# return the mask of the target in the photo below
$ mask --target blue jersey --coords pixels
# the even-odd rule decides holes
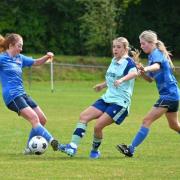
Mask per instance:
[[[167,100],[176,101],[180,100],[180,91],[178,87],[177,82],[173,74],[173,72],[168,60],[165,56],[158,48],[155,49],[149,54],[148,59],[149,60],[148,65],[151,65],[155,63],[159,63],[160,65],[160,70],[159,70],[155,72],[149,72],[148,74],[151,78],[155,79],[156,85],[158,89],[159,93],[161,99]]]
[[[34,64],[34,59],[25,56],[21,54],[19,54],[14,57],[10,57],[8,53],[6,52],[0,54],[0,82],[1,80],[3,98],[5,102],[6,106],[7,105],[13,100],[17,97],[21,95],[25,94],[22,78],[22,68],[26,67],[31,66]]]
[[[125,81],[117,87],[114,85],[115,81],[125,76],[130,72],[133,71],[137,71],[134,61],[129,57],[127,56],[118,61],[114,58],[113,58],[111,63],[106,73],[106,77],[105,75],[106,81],[107,87],[108,87],[105,94],[103,94],[102,99],[107,103],[114,103],[123,107],[128,108],[130,108],[129,107],[131,103],[131,97],[133,92],[134,84],[134,80],[136,79],[130,79],[132,80]]]

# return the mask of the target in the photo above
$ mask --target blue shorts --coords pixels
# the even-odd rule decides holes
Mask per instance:
[[[119,125],[119,123],[120,125],[127,116],[128,114],[127,108],[125,108],[116,104],[112,103],[107,103],[102,99],[100,99],[96,101],[92,106],[103,112],[105,112],[113,119],[115,123]]]
[[[179,109],[179,101],[172,101],[168,100],[158,99],[158,100],[154,105],[154,107],[159,107],[166,108],[169,110],[166,112],[177,112]]]
[[[36,108],[37,106],[36,102],[29,96],[25,94],[17,97],[6,106],[9,108],[9,109],[18,113],[19,116],[20,114],[20,110],[21,110],[27,107]]]

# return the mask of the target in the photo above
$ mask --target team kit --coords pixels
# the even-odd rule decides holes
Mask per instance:
[[[144,142],[150,132],[151,125],[162,116],[165,115],[171,129],[175,131],[180,137],[180,124],[178,120],[178,116],[180,95],[180,91],[177,80],[174,75],[174,66],[171,60],[171,54],[167,49],[163,42],[158,38],[157,33],[151,30],[144,30],[139,36],[140,47],[147,56],[147,66],[144,66],[139,60],[139,50],[131,49],[127,38],[123,37],[118,37],[113,40],[112,45],[112,59],[106,73],[104,82],[95,85],[93,89],[97,92],[107,89],[101,96],[80,113],[79,119],[76,125],[69,142],[65,143],[56,139],[50,131],[45,127],[47,119],[43,111],[33,98],[26,93],[23,83],[22,74],[24,68],[34,66],[40,66],[47,62],[49,59],[53,60],[54,55],[52,52],[48,52],[42,57],[35,59],[21,54],[23,47],[23,39],[21,35],[13,33],[8,34],[4,37],[0,35],[0,79],[2,90],[2,94],[5,106],[11,111],[15,112],[19,116],[23,117],[32,127],[26,144],[23,153],[25,155],[39,155],[44,153],[50,145],[54,151],[58,151],[66,154],[71,157],[75,156],[78,152],[79,145],[86,132],[89,122],[95,120],[94,130],[89,157],[93,159],[97,159],[101,157],[101,153],[99,149],[103,140],[103,129],[107,126],[114,124],[121,125],[129,114],[135,79],[140,76],[148,83],[155,81],[159,97],[150,110],[142,119],[142,123],[134,136],[130,144],[125,144],[121,143],[116,145],[116,149],[122,154],[128,157],[133,157],[138,146]]]

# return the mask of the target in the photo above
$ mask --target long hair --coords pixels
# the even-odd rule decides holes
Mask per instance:
[[[115,42],[119,42],[122,43],[124,47],[127,51],[129,56],[131,56],[135,62],[139,62],[139,58],[140,52],[139,51],[135,49],[136,50],[131,50],[130,45],[128,41],[125,37],[119,37],[115,39],[114,38],[113,43]]]
[[[5,39],[1,34],[0,37],[0,52],[1,52],[5,51],[4,44]]]
[[[163,42],[160,40],[159,40],[157,35],[156,32],[149,30],[145,30],[147,31],[144,31],[140,34],[139,39],[143,39],[148,42],[150,43],[154,43],[159,50],[163,53],[168,60],[170,65],[173,70],[175,69],[174,64],[173,64],[170,56],[172,56],[172,55],[167,49]]]
[[[10,45],[15,45],[19,39],[23,39],[22,38],[19,34],[11,33],[12,34],[7,34],[4,38],[1,34],[0,37],[0,52],[2,52],[8,49],[9,49],[9,45],[12,44]]]

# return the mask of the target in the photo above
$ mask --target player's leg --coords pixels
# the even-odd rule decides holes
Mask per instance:
[[[38,117],[34,110],[30,107],[27,107],[20,110],[20,115],[30,122],[32,126],[32,130],[34,135],[39,135],[43,137],[47,140],[48,143],[50,143],[54,151],[58,150],[58,141],[54,139],[52,135],[48,132],[48,130],[41,125]]]
[[[46,126],[45,125],[47,122],[47,118],[44,113],[39,106],[36,107],[32,109],[36,112],[36,113],[42,126]]]
[[[98,100],[91,106],[86,109],[80,114],[79,121],[77,124],[72,136],[70,143],[66,145],[62,145],[59,147],[60,151],[64,152],[71,156],[75,155],[76,152],[81,140],[85,134],[86,133],[87,125],[90,121],[99,117],[103,114],[103,112],[107,105],[106,104],[102,99]]]
[[[101,117],[102,111],[99,110],[92,106],[91,106],[89,107],[80,114],[79,122],[78,122],[76,127],[72,136],[71,143],[75,143],[78,146],[80,142],[81,138],[83,138],[83,135],[84,137],[86,131],[87,125],[90,121],[99,117],[100,115]]]
[[[41,125],[44,126],[45,126],[46,122],[47,122],[47,118],[46,117],[38,105],[37,107],[33,108],[33,109],[37,115],[39,119]],[[36,135],[37,134],[33,134],[36,133],[32,130],[34,129],[31,129],[28,139],[27,144],[29,144],[30,139]]]
[[[99,158],[100,156],[100,151],[98,150],[101,144],[103,137],[103,130],[106,126],[110,125],[114,122],[110,116],[106,113],[105,113],[99,117],[96,121],[96,123],[94,129],[94,135],[93,139],[92,148],[90,155],[91,158]]]
[[[28,95],[24,95],[23,97],[26,104],[34,110],[37,115],[41,125],[44,126],[46,123],[47,119],[42,110],[41,109],[32,98]],[[36,135],[33,129],[31,129],[28,139],[27,144],[28,146],[30,139]]]
[[[144,141],[147,136],[149,132],[149,129],[152,123],[159,118],[164,114],[167,112],[167,108],[157,107],[153,107],[149,113],[147,114],[143,120],[143,121],[142,125],[140,129],[134,138],[130,146],[128,148],[127,146],[123,144],[117,145],[118,150],[119,150],[124,154],[129,157],[133,156],[135,149],[138,146]]]
[[[94,107],[92,106],[90,106],[80,114],[79,122],[78,122],[74,131],[72,135],[70,143],[66,145],[62,145],[58,148],[60,148],[60,151],[64,152],[71,156],[75,155],[76,152],[81,140],[85,134],[86,132],[88,122],[89,122],[94,119],[99,117],[103,112],[102,112]]]
[[[38,105],[37,107],[33,108],[33,109],[37,115],[39,119],[41,125],[44,126],[45,126],[45,125],[47,121],[46,117],[42,111],[39,107]],[[34,128],[32,128],[29,134],[28,140],[27,143],[27,147],[29,143],[29,141],[30,141],[32,137],[36,136],[35,131],[32,129]]]
[[[167,102],[169,105],[168,110],[166,114],[166,117],[168,121],[169,125],[169,127],[179,133],[180,133],[180,124],[178,120],[178,115],[179,105],[179,101],[167,101]]]
[[[93,139],[92,148],[90,155],[91,158],[99,158],[100,156],[100,151],[98,149],[101,144],[103,137],[103,132],[102,132],[105,127],[113,123],[119,124],[118,125],[122,123],[128,114],[127,108],[125,108],[116,104],[109,104],[105,111],[105,113],[97,119],[96,124],[94,128],[94,135]]]
[[[178,120],[178,112],[167,112],[166,115],[167,121],[168,119],[169,127],[179,133],[180,133],[180,124]]]

